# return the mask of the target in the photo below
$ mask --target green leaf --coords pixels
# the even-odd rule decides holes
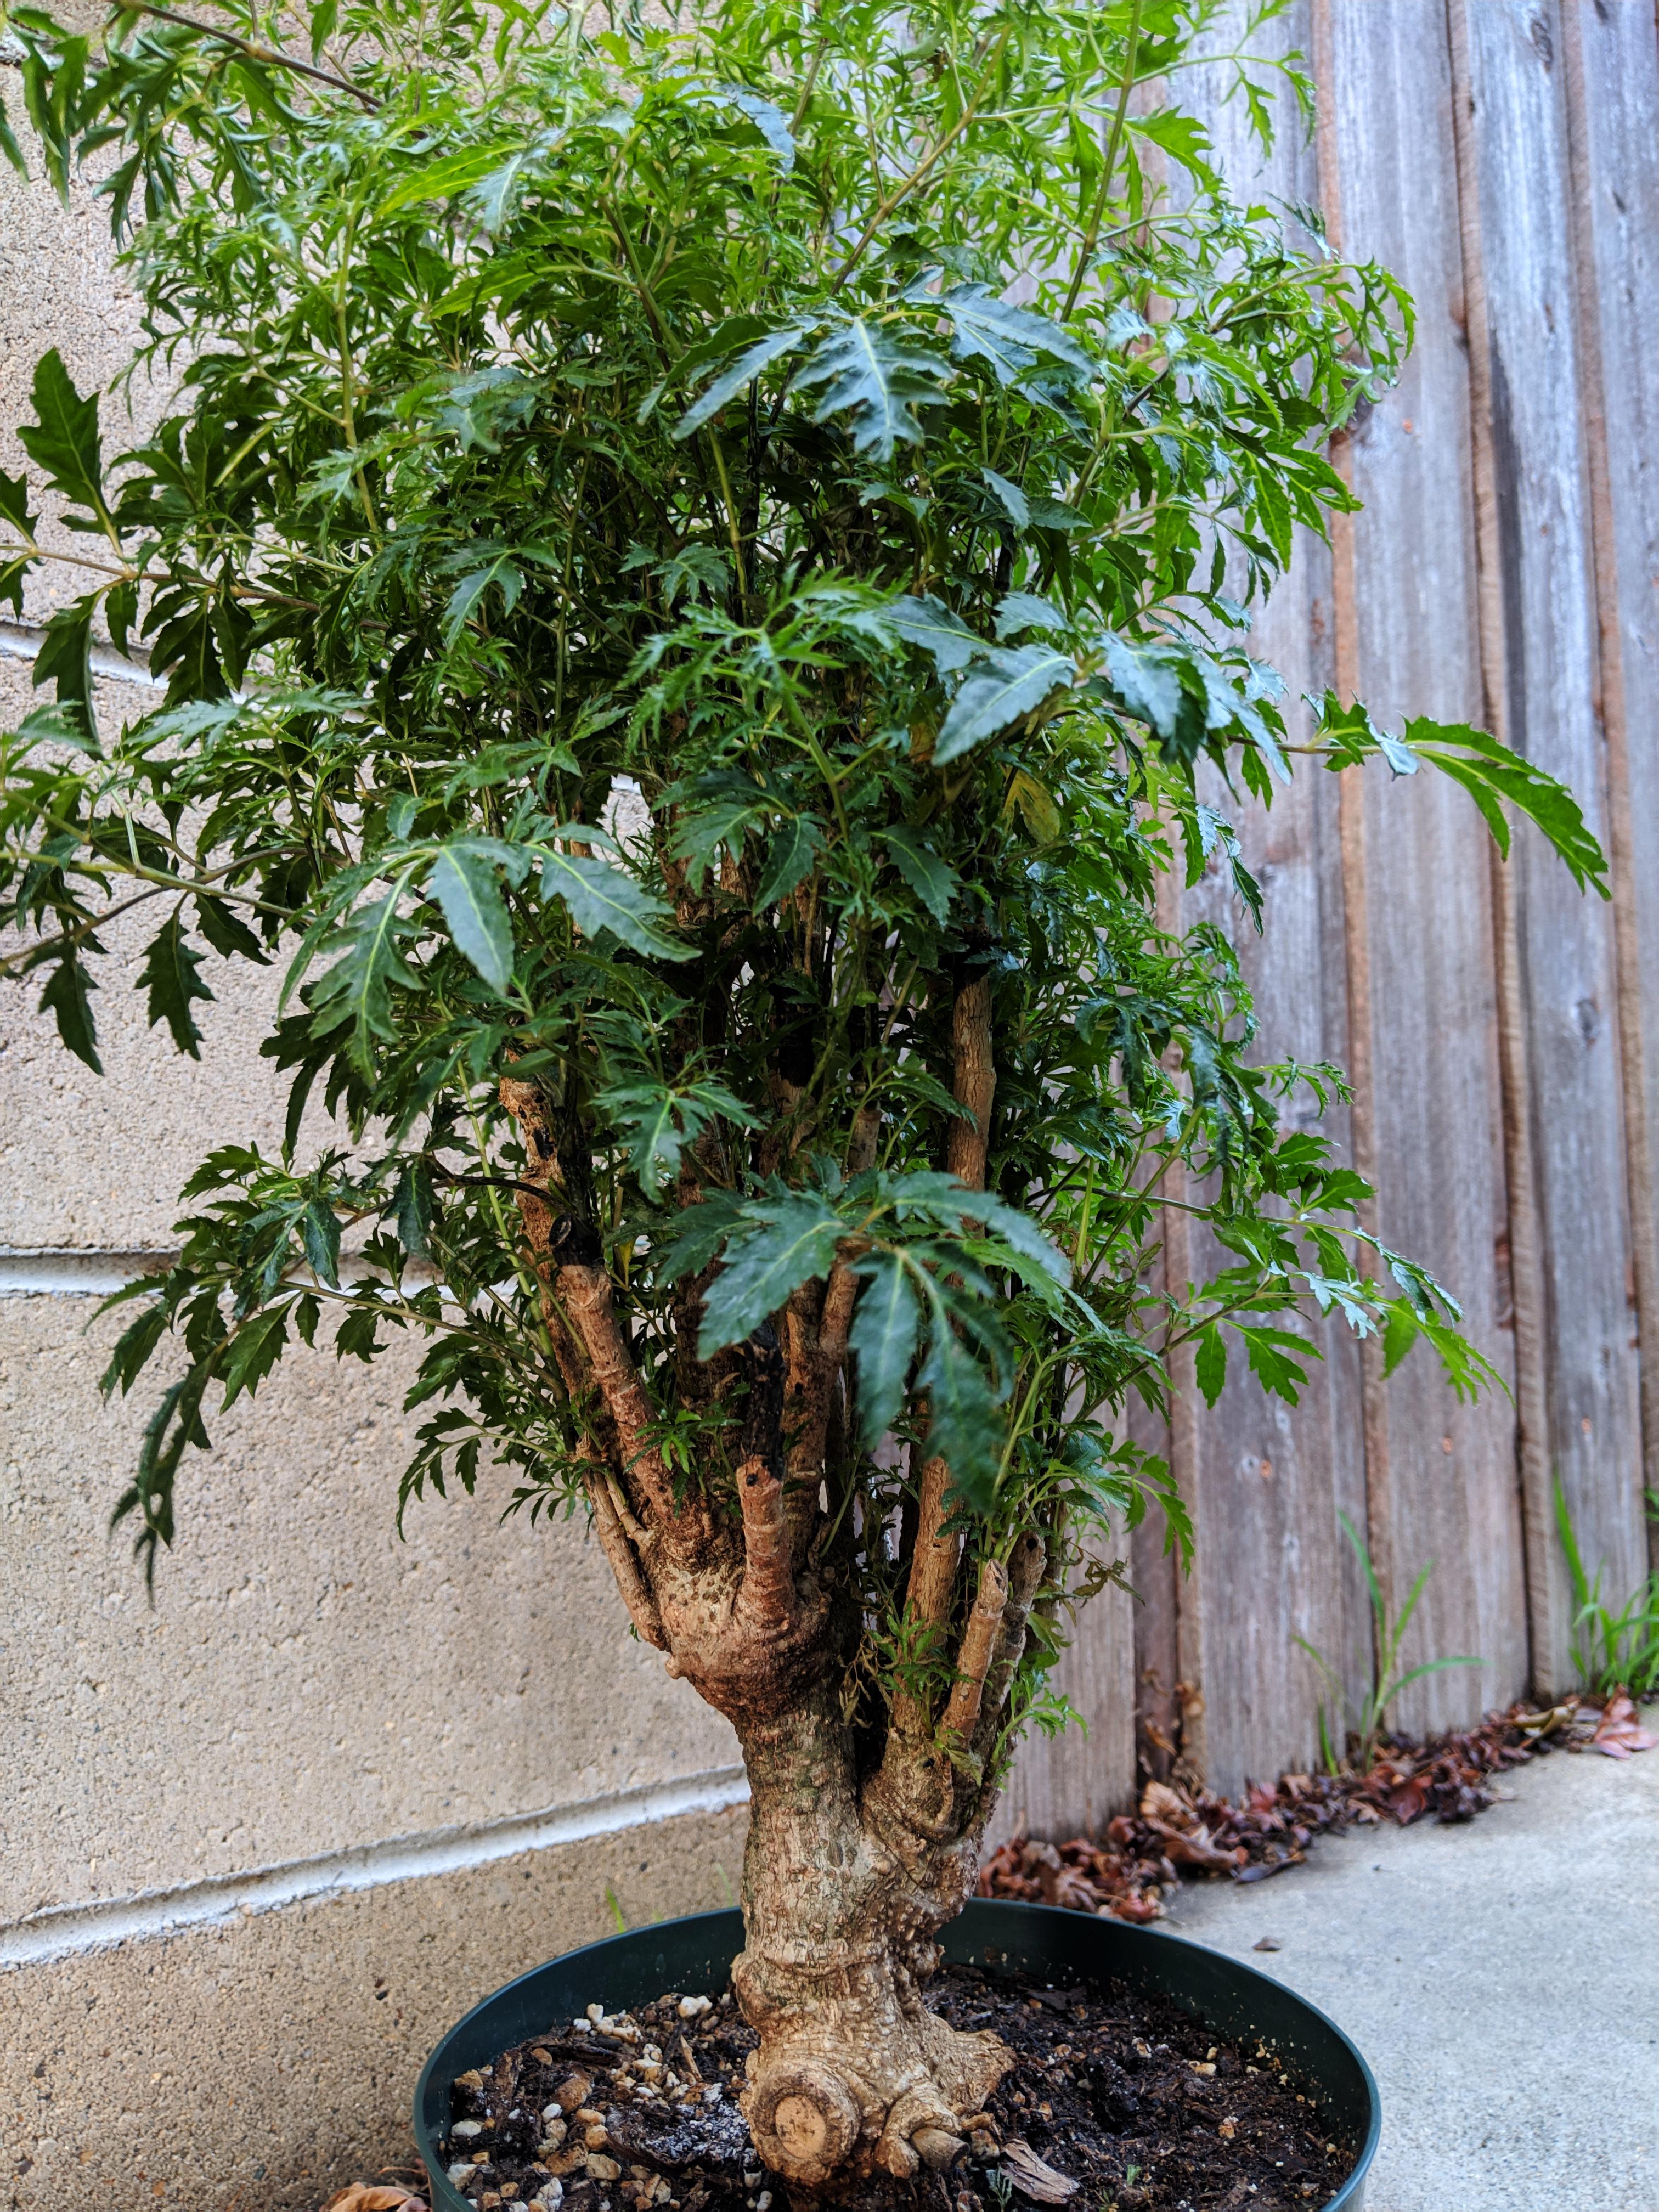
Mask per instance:
[[[903,1405],[909,1370],[915,1355],[921,1314],[909,1270],[902,1255],[883,1252],[856,1262],[855,1272],[865,1279],[854,1310],[848,1342],[857,1360],[859,1434],[866,1449],[873,1450],[897,1418]]]
[[[338,1265],[341,1244],[341,1224],[329,1200],[317,1194],[310,1199],[300,1220],[301,1240],[308,1264],[324,1282],[332,1287],[338,1287]]]
[[[145,1310],[125,1329],[118,1340],[100,1383],[100,1391],[106,1398],[118,1388],[125,1396],[167,1331],[168,1314],[166,1304],[154,1296]]]
[[[417,1258],[426,1258],[430,1251],[429,1237],[437,1212],[430,1166],[420,1158],[407,1164],[400,1174],[393,1192],[392,1206],[398,1241],[405,1252]]]
[[[59,960],[40,995],[40,1009],[53,1012],[60,1037],[64,1045],[96,1073],[103,1073],[95,1046],[95,1026],[89,1002],[89,993],[98,986],[77,957],[70,953]]]
[[[723,1266],[705,1295],[697,1354],[705,1361],[725,1346],[743,1340],[785,1303],[792,1291],[805,1282],[828,1275],[845,1226],[823,1194],[813,1192],[750,1206],[726,1246]]]
[[[981,476],[1016,529],[1024,530],[1030,526],[1031,519],[1030,508],[1024,493],[1020,487],[988,466],[981,470]]]
[[[976,1515],[988,1518],[995,1510],[1001,1437],[996,1399],[981,1366],[940,1315],[934,1316],[927,1354],[916,1382],[927,1392],[930,1417],[927,1453],[944,1459],[950,1470],[952,1489]]]
[[[1046,599],[1024,592],[1008,592],[998,605],[994,623],[1000,643],[1029,628],[1062,635],[1069,627],[1066,617]]]
[[[1186,169],[1202,190],[1214,192],[1221,188],[1222,179],[1208,157],[1212,146],[1206,132],[1195,118],[1164,107],[1133,118],[1129,126],[1135,134],[1151,141]]]
[[[88,594],[55,611],[46,623],[43,641],[33,662],[33,682],[37,688],[51,683],[66,718],[77,726],[84,748],[96,754],[100,749],[92,702],[93,680],[90,665],[91,624],[96,603],[96,594]]]
[[[64,498],[101,516],[104,513],[97,395],[79,396],[55,347],[39,361],[33,376],[33,396],[37,422],[19,427],[17,434],[26,451]]]
[[[992,650],[988,642],[976,635],[952,611],[930,594],[905,595],[890,603],[884,611],[890,624],[906,642],[928,652],[940,674],[951,674]]]
[[[28,483],[24,476],[11,477],[0,469],[0,519],[16,530],[21,538],[33,541],[40,518],[30,509]]]
[[[256,1314],[239,1328],[222,1365],[224,1390],[222,1409],[228,1407],[240,1394],[254,1395],[260,1382],[270,1373],[287,1345],[287,1304]]]
[[[1403,738],[1413,753],[1430,761],[1468,790],[1486,818],[1501,852],[1507,855],[1509,836],[1496,799],[1508,800],[1543,833],[1581,889],[1593,888],[1604,900],[1611,897],[1605,854],[1585,823],[1580,807],[1568,788],[1557,779],[1486,734],[1467,725],[1441,725],[1419,717],[1407,723]]]
[[[0,151],[21,177],[27,180],[28,174],[27,162],[8,118],[3,101],[0,100]]]
[[[374,1041],[393,1042],[399,1033],[393,1015],[392,988],[422,991],[423,981],[408,963],[405,949],[418,927],[399,910],[413,869],[405,869],[383,898],[353,910],[343,924],[324,940],[324,951],[336,954],[334,963],[310,989],[314,1027],[320,1034],[349,1023],[352,1059],[365,1073],[372,1066]]]
[[[1071,656],[1048,647],[1031,645],[993,651],[987,671],[969,675],[961,685],[934,744],[933,759],[936,766],[947,763],[1039,707],[1061,689],[1068,689],[1075,683],[1076,665]]]
[[[1195,1364],[1195,1379],[1207,1405],[1212,1409],[1218,1401],[1224,1383],[1227,1368],[1227,1352],[1218,1327],[1212,1322],[1205,1326],[1197,1340]]]
[[[380,203],[380,214],[388,215],[421,203],[455,198],[498,169],[514,149],[507,142],[496,142],[465,150],[424,165],[397,185]]]
[[[1264,1390],[1296,1404],[1307,1381],[1306,1368],[1299,1363],[1323,1357],[1308,1340],[1268,1326],[1235,1324],[1246,1348],[1249,1366]]]
[[[757,886],[753,904],[758,913],[782,901],[813,871],[823,849],[823,836],[817,823],[808,817],[797,817],[782,823],[770,842]]]
[[[137,981],[148,991],[148,1021],[150,1028],[165,1020],[178,1049],[199,1060],[202,1036],[191,1007],[193,1000],[211,1000],[213,994],[198,976],[204,957],[192,947],[184,932],[180,908],[176,908],[149,944]]]
[[[887,460],[899,443],[921,443],[925,433],[917,410],[944,404],[949,368],[945,358],[876,321],[856,317],[831,331],[795,374],[799,388],[824,387],[813,419],[821,424],[837,414],[848,415],[854,450]]]
[[[897,871],[939,923],[945,924],[959,880],[956,869],[938,856],[918,832],[902,825],[892,825],[881,833],[890,849]]]
[[[480,850],[475,840],[453,840],[438,852],[427,886],[438,899],[454,943],[493,990],[505,995],[514,971],[513,931],[496,880],[495,860]]]
[[[702,1079],[689,1085],[641,1084],[609,1087],[596,1096],[595,1107],[626,1133],[630,1167],[648,1196],[655,1196],[678,1171],[685,1146],[716,1120],[724,1118],[740,1128],[757,1126],[758,1118],[722,1084]]]
[[[723,84],[714,88],[711,97],[739,111],[754,125],[772,151],[778,155],[782,173],[787,175],[793,170],[796,156],[796,143],[783,113],[773,102],[740,85]]]
[[[240,957],[258,964],[269,964],[270,957],[257,937],[232,907],[222,899],[198,892],[196,896],[197,918],[203,936],[212,949],[224,957]]]
[[[818,325],[814,319],[795,319],[785,323],[753,340],[715,377],[675,424],[672,434],[677,441],[684,441],[697,431],[771,364],[799,347]]]
[[[623,944],[644,956],[680,961],[696,957],[696,949],[667,937],[661,925],[672,919],[672,908],[620,870],[598,860],[540,847],[543,860],[542,889],[544,896],[562,899],[577,928],[592,939],[608,930]]]
[[[979,357],[988,362],[999,382],[1006,386],[1020,379],[1044,356],[1065,368],[1079,383],[1091,382],[1097,373],[1096,364],[1075,338],[1057,324],[1030,309],[1012,305],[993,293],[985,284],[955,286],[939,302],[952,325],[952,351],[960,358]]]

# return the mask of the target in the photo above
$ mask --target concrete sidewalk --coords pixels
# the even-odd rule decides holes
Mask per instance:
[[[1165,1925],[1275,1976],[1321,2007],[1353,2038],[1373,2067],[1383,2097],[1383,2139],[1367,2189],[1366,2212],[1659,2212],[1659,1750],[1618,1764],[1596,1753],[1559,1754],[1502,1778],[1516,1794],[1466,1826],[1370,1829],[1316,1844],[1309,1865],[1251,1887],[1219,1883],[1187,1886]],[[1279,1939],[1280,1951],[1258,1954],[1252,1947],[1263,1936]]]

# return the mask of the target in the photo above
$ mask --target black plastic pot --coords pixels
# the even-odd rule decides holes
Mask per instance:
[[[1368,2065],[1348,2038],[1317,2009],[1265,1975],[1200,1946],[1118,1922],[1042,1906],[975,1899],[943,1935],[946,1960],[999,1969],[1023,1968],[1064,1984],[1112,1979],[1163,1995],[1229,2039],[1265,2042],[1321,2104],[1332,2137],[1358,2149],[1358,2165],[1323,2212],[1362,2212],[1365,2175],[1380,2138],[1381,2114],[1377,2088]],[[433,2212],[472,2212],[467,2200],[449,2183],[441,2148],[454,2077],[600,2002],[612,2011],[649,2002],[668,1990],[713,1993],[723,1987],[744,1938],[741,1914],[726,1910],[684,1918],[626,1933],[567,1954],[521,1976],[475,2008],[440,2041],[424,2066],[416,2094],[414,2121],[418,2148],[431,2178]]]

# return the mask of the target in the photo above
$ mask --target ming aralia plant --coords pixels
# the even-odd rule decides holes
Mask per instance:
[[[155,916],[139,983],[179,1050],[196,1054],[210,961],[286,967],[266,1054],[292,1079],[289,1146],[271,1158],[228,1138],[189,1182],[182,1257],[141,1285],[107,1379],[125,1392],[169,1336],[183,1346],[120,1506],[152,1568],[212,1393],[228,1405],[334,1316],[336,1351],[368,1360],[402,1331],[426,1340],[404,1502],[505,1462],[530,1512],[580,1512],[601,1542],[636,1632],[736,1727],[753,1789],[738,1996],[761,2039],[745,2106],[763,2160],[807,2188],[945,2160],[1007,2060],[996,2039],[946,2027],[921,1996],[1020,1729],[1066,1718],[1044,1678],[1119,1527],[1154,1499],[1184,1545],[1182,1502],[1123,1419],[1132,1393],[1160,1407],[1179,1346],[1212,1400],[1231,1356],[1291,1400],[1316,1351],[1297,1315],[1335,1311],[1396,1357],[1424,1336],[1463,1390],[1481,1378],[1447,1294],[1355,1225],[1362,1182],[1278,1107],[1297,1085],[1340,1092],[1334,1073],[1265,1061],[1225,935],[1157,927],[1159,878],[1228,871],[1247,916],[1260,904],[1230,814],[1306,759],[1340,772],[1434,763],[1468,787],[1501,842],[1518,806],[1591,884],[1602,861],[1564,791],[1479,732],[1414,722],[1396,738],[1334,696],[1292,715],[1248,644],[1249,603],[1347,495],[1323,448],[1401,357],[1410,311],[1395,283],[1227,199],[1201,128],[1169,100],[1213,0],[916,0],[908,7],[720,0],[681,21],[501,0],[334,0],[269,20],[233,0],[208,16],[131,4],[91,40],[23,6],[8,16],[40,159],[61,190],[82,162],[107,203],[144,319],[139,369],[173,394],[148,441],[105,465],[99,407],[47,353],[21,442],[60,506],[40,526],[27,479],[0,478],[0,578],[21,608],[37,565],[58,580],[34,674],[56,694],[3,743],[4,915],[69,1048],[94,1068],[94,964],[118,915]],[[1152,1266],[1165,1178],[1175,1165],[1218,1256],[1207,1280],[1161,1283]],[[166,686],[155,709],[118,732],[96,711],[88,640],[105,634]],[[1304,105],[1304,79],[1240,53],[1219,64],[1265,141],[1272,90]],[[314,1093],[352,1141],[317,1158],[299,1139]]]

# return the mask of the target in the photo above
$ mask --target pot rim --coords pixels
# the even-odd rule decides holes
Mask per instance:
[[[1356,2068],[1364,2095],[1368,2117],[1354,2167],[1337,2194],[1323,2201],[1313,2212],[1363,2212],[1364,2183],[1380,2142],[1382,2118],[1380,2092],[1372,2069],[1352,2038],[1321,2008],[1272,1975],[1207,1945],[1155,1927],[1105,1921],[1060,1907],[1005,1899],[969,1899],[961,1916],[941,1932],[948,1963],[982,1948],[982,1914],[975,1909],[990,1907],[999,1922],[1004,1913],[1018,1915],[1024,1923],[1063,1923],[1073,1936],[1090,1928],[1109,1927],[1113,1939],[1173,1948],[1271,1996],[1275,2008],[1287,2005],[1340,2048]],[[422,2067],[413,2100],[412,2122],[419,2156],[428,2173],[432,2212],[476,2212],[449,2181],[437,2138],[428,2121],[426,2106],[453,2044],[480,2014],[544,1977],[550,1968],[578,1970],[586,1960],[598,1967],[616,1946],[653,1935],[665,1937],[673,1930],[717,1932],[712,1923],[737,1923],[738,1947],[741,1947],[742,1914],[732,1907],[718,1909],[648,1923],[578,1947],[527,1970],[482,1998],[441,2035]],[[961,1939],[973,1921],[981,1921],[981,1943],[963,1947]]]

